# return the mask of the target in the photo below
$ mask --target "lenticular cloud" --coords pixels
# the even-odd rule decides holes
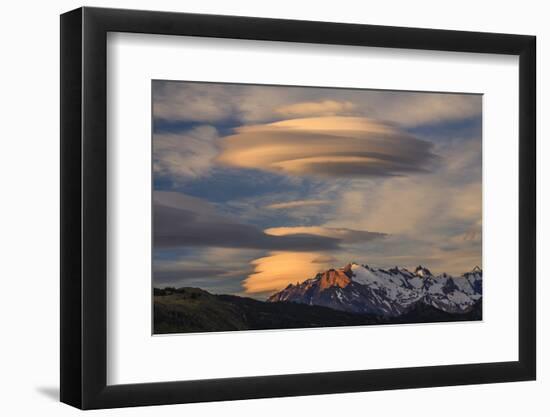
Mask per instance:
[[[336,176],[360,177],[365,176],[385,177],[417,172],[429,172],[433,167],[438,157],[432,152],[433,143],[419,139],[391,126],[367,118],[355,117],[316,117],[312,118],[293,119],[266,124],[244,126],[237,129],[235,134],[222,138],[222,151],[218,158],[219,163],[232,167],[257,169],[289,175]]]

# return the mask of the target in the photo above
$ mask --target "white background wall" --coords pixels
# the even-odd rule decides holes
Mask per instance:
[[[57,402],[58,382],[59,238],[58,233],[59,165],[59,14],[82,5],[79,1],[62,0],[55,2],[4,2],[2,9],[1,31],[0,96],[2,111],[0,178],[3,199],[0,208],[0,272],[2,280],[0,306],[2,341],[0,345],[0,409],[3,415],[75,415],[78,411]],[[313,1],[283,0],[264,2],[251,0],[151,1],[142,0],[106,1],[87,0],[86,5],[205,13],[226,14],[407,26],[533,34],[538,36],[539,227],[539,286],[539,362],[537,382],[291,398],[99,411],[93,415],[180,415],[184,413],[195,416],[234,415],[297,415],[301,413],[323,416],[348,413],[355,414],[423,416],[506,415],[544,416],[549,414],[550,408],[546,397],[550,391],[550,364],[545,354],[548,350],[550,333],[546,321],[550,315],[550,305],[543,296],[550,290],[544,261],[550,250],[550,221],[540,213],[550,211],[550,192],[542,190],[550,178],[550,165],[542,166],[550,157],[550,146],[542,140],[550,134],[548,121],[543,120],[550,91],[550,84],[544,74],[549,73],[550,33],[544,2],[533,0],[513,1],[462,1],[449,2],[421,0],[411,1]]]

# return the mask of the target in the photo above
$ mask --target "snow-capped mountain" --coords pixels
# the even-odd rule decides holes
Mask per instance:
[[[427,268],[419,266],[412,272],[404,268],[395,267],[387,270],[366,265],[350,264],[343,268],[333,269],[320,273],[316,277],[295,285],[291,284],[283,290],[271,296],[267,301],[272,302],[284,301],[312,305],[317,305],[354,313],[374,314],[389,317],[396,317],[409,311],[420,303],[428,305],[449,313],[465,313],[471,310],[482,297],[482,270],[477,266],[471,271],[455,277],[445,274],[434,276]]]

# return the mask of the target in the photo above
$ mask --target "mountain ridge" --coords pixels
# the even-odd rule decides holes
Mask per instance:
[[[388,317],[397,317],[406,313],[420,303],[431,306],[447,313],[466,313],[474,308],[474,304],[482,298],[482,270],[477,266],[470,271],[458,276],[452,276],[446,273],[435,275],[427,268],[420,265],[412,272],[405,268],[394,267],[389,269],[375,268],[365,264],[350,263],[344,267],[336,269],[332,268],[300,283],[290,285],[269,297],[267,302],[292,302],[302,304],[322,306],[347,312],[378,315]]]

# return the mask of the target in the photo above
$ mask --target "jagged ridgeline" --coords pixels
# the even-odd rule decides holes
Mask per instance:
[[[372,268],[367,265],[349,264],[345,268],[331,269],[297,285],[290,285],[282,291],[271,296],[268,301],[273,302],[293,302],[311,305],[318,305],[349,312],[372,314],[391,317],[398,316],[409,311],[414,304],[420,303],[428,305],[449,313],[466,313],[482,298],[482,270],[478,267],[456,278],[444,273],[435,277],[426,267],[418,266],[413,273],[404,268],[396,267],[388,270]]]
[[[269,297],[265,302],[249,298],[230,295],[215,295],[198,288],[167,288],[154,290],[154,334],[173,333],[323,327],[386,324],[444,322],[482,320],[482,270],[478,267],[459,276],[451,276],[447,274],[433,275],[428,268],[418,266],[413,272],[403,268],[384,269],[352,263],[342,268],[328,270],[300,283],[290,285]]]

